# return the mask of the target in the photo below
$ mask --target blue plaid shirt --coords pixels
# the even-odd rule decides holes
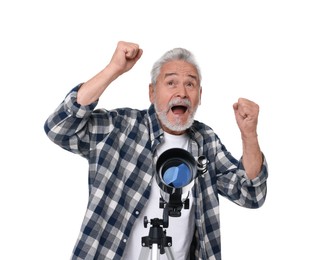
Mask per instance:
[[[88,106],[80,106],[76,101],[78,85],[67,96],[45,123],[45,131],[50,139],[58,145],[67,150],[80,155],[87,159],[89,163],[89,197],[87,209],[71,259],[121,259],[133,225],[145,206],[150,194],[150,184],[154,175],[154,163],[156,159],[156,147],[163,142],[163,133],[152,104],[147,110],[138,110],[127,108],[113,110],[95,109],[97,102]],[[259,176],[252,180],[247,179],[241,160],[236,160],[226,149],[212,129],[205,124],[195,121],[188,132],[191,139],[191,154],[196,158],[203,154],[209,160],[208,173],[195,179],[193,190],[195,209],[195,232],[190,254],[197,259],[221,259],[219,211],[219,201],[218,194],[226,197],[237,204],[249,208],[258,208],[265,202],[266,192],[267,166],[265,159]]]

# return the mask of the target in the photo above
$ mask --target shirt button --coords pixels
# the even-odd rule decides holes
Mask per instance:
[[[139,215],[140,213],[137,209],[135,212],[136,215]]]
[[[126,243],[127,239],[123,239],[123,242]]]

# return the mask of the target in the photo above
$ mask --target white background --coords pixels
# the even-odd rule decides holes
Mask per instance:
[[[224,260],[295,259],[314,259],[313,246],[313,181],[313,96],[312,91],[314,84],[314,8],[312,1],[267,1],[190,1],[180,0],[138,1],[87,1],[77,0],[31,1],[14,0],[0,2],[0,50],[1,120],[0,135],[1,139],[0,188],[0,259],[62,260],[69,259],[85,212],[88,194],[87,185],[87,163],[84,159],[63,150],[48,140],[43,129],[44,121],[75,85],[90,78],[108,63],[119,39],[139,43],[144,51],[142,58],[132,70],[115,81],[102,98],[98,107],[110,108],[128,106],[147,109],[151,65],[166,51],[175,47],[184,47],[190,49],[199,61],[203,75],[203,94],[202,103],[196,118],[212,126],[228,149],[238,158],[241,154],[241,141],[231,105],[240,97],[252,99],[260,105],[260,116],[258,129],[261,147],[269,162],[268,197],[263,207],[257,210],[243,209],[221,197],[221,219],[222,253]]]

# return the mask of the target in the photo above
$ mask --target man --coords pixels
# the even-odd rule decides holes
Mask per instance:
[[[195,158],[204,155],[208,162],[208,171],[200,177],[195,178],[188,196],[191,200],[188,209],[182,211],[182,216],[178,218],[171,218],[167,234],[171,236],[173,241],[172,249],[175,259],[221,259],[218,194],[226,197],[239,205],[250,208],[258,208],[265,202],[266,192],[267,165],[259,146],[257,134],[257,127],[259,108],[254,102],[241,97],[233,106],[235,117],[241,133],[243,148],[243,155],[239,161],[230,154],[210,127],[193,119],[200,102],[202,93],[200,71],[191,52],[178,47],[166,53],[154,64],[151,74],[152,78],[149,87],[149,97],[152,105],[146,110],[139,110],[127,108],[108,111],[103,109],[94,110],[98,100],[111,82],[132,68],[140,58],[143,52],[136,43],[119,42],[110,62],[105,68],[89,80],[73,89],[52,115],[45,122],[45,131],[51,140],[65,149],[81,155],[89,161],[89,202],[79,237],[73,251],[72,259],[138,259],[141,249],[141,237],[148,234],[143,225],[143,216],[159,217],[162,211],[158,208],[159,189],[156,182],[155,164],[161,154],[171,148],[179,148],[187,150]]]

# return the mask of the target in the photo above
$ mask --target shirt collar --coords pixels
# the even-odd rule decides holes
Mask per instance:
[[[163,137],[164,132],[160,124],[155,108],[153,104],[151,104],[147,111],[147,120],[150,135],[151,145],[154,152],[157,146],[161,141],[162,135]]]

